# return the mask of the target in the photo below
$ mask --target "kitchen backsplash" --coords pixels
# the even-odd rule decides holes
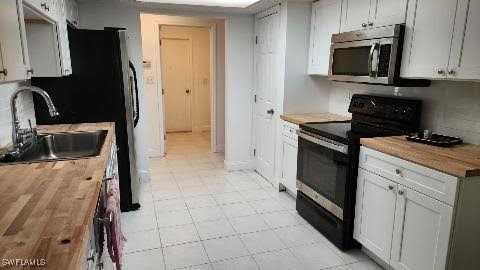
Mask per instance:
[[[10,99],[11,95],[19,85],[18,83],[11,83],[7,84],[0,84],[0,147],[4,146],[11,143],[11,133],[12,127],[11,123],[12,121],[11,116]],[[19,119],[22,127],[28,126],[28,119],[31,119],[32,125],[36,125],[35,121],[35,117],[33,101],[31,93],[21,93],[17,101],[17,107]]]
[[[423,100],[422,129],[428,129],[438,133],[461,137],[467,142],[475,144],[480,144],[480,83],[469,82],[433,81],[430,87],[399,88],[402,96],[417,98]],[[394,87],[333,82],[330,95],[329,108],[330,112],[344,115],[348,115],[348,108],[351,95],[355,93],[362,93],[386,95],[394,95]]]

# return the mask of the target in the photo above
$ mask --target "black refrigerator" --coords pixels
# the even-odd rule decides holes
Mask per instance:
[[[34,97],[36,120],[38,124],[90,123],[98,122],[116,122],[116,138],[121,201],[121,211],[131,211],[139,208],[138,195],[139,182],[136,162],[134,140],[134,129],[139,120],[138,101],[138,91],[136,73],[134,66],[129,60],[127,49],[127,35],[124,29],[107,28],[103,30],[68,29],[72,70],[72,75],[64,77],[48,78],[32,78],[32,84],[41,88],[48,92],[54,103],[60,113],[59,117],[51,118],[44,102],[36,97]]]

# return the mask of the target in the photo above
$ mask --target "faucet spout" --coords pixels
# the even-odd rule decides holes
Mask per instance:
[[[22,86],[12,93],[11,100],[10,100],[12,120],[12,134],[13,150],[19,150],[21,146],[20,135],[19,133],[20,129],[20,124],[18,118],[16,105],[16,101],[18,97],[21,92],[28,91],[36,93],[40,95],[45,101],[49,109],[49,115],[53,117],[59,115],[59,114],[50,97],[46,91],[40,88],[33,86]]]

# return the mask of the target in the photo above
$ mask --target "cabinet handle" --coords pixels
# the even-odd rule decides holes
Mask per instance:
[[[365,28],[367,27],[367,24],[366,23],[362,23],[362,27]]]
[[[404,191],[403,190],[399,190],[398,193],[400,195],[404,195]]]
[[[454,75],[455,74],[455,70],[451,69],[449,69],[448,72],[449,75]]]
[[[27,72],[28,75],[30,72],[30,74],[34,74],[34,69],[30,68],[32,69],[28,69]]]
[[[402,173],[400,169],[396,169],[395,172],[397,175],[401,175],[401,173]]]
[[[393,190],[394,187],[391,185],[389,185],[388,188],[389,190]]]
[[[372,27],[374,24],[373,22],[368,22],[368,26]]]
[[[438,69],[437,72],[439,75],[444,75],[445,73],[446,72],[442,69]]]
[[[45,3],[41,3],[41,7],[45,10],[47,9],[47,4]]]
[[[8,75],[8,70],[5,68],[2,70],[0,70],[0,74],[4,74],[2,75],[6,76]]]

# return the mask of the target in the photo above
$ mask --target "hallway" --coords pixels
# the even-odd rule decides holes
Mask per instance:
[[[122,223],[124,232],[128,240],[124,250],[124,269],[201,269],[229,270],[270,269],[274,270],[289,269],[295,270],[308,269],[330,269],[341,270],[380,269],[359,251],[344,253],[340,251],[309,225],[295,212],[295,200],[286,193],[280,193],[255,172],[228,172],[223,169],[223,154],[210,153],[209,133],[176,133],[167,135],[167,157],[150,159],[152,177],[151,182],[144,184],[141,195],[142,210],[132,213],[124,213]]]

